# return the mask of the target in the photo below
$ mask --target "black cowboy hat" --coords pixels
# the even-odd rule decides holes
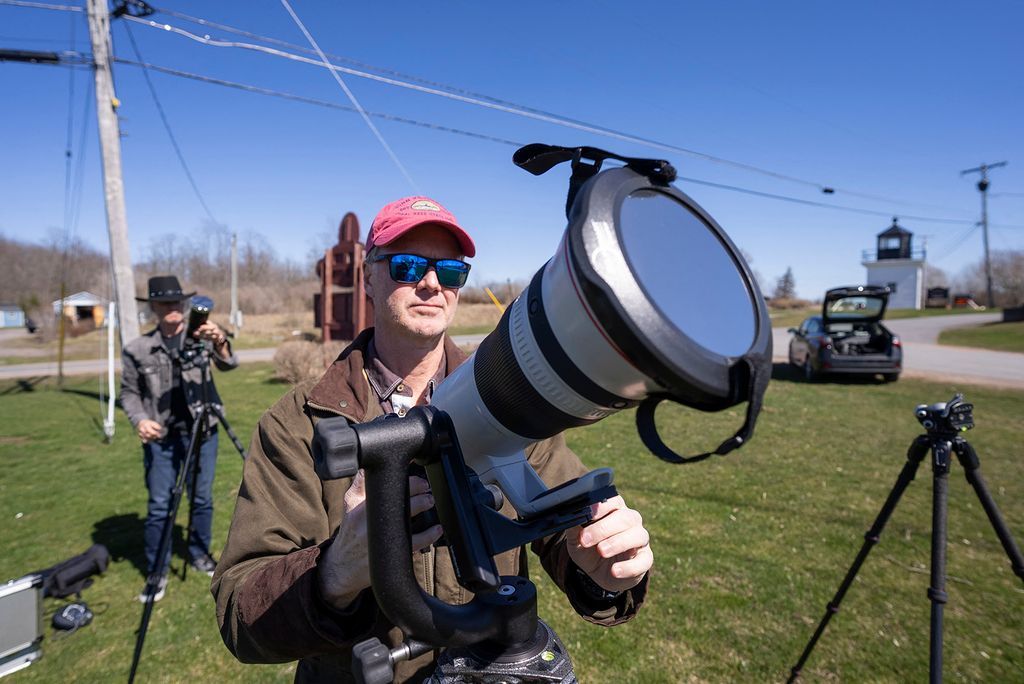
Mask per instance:
[[[148,278],[148,298],[140,297],[136,297],[136,300],[143,302],[179,302],[189,298],[196,294],[195,292],[189,293],[183,293],[182,289],[177,277],[173,275],[165,275]]]

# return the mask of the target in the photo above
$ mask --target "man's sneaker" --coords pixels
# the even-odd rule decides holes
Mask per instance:
[[[212,578],[216,567],[216,562],[208,553],[201,556],[193,559],[192,558],[191,565],[192,568],[199,572],[203,572]]]
[[[160,600],[164,597],[168,580],[167,574],[159,575],[152,574],[148,577],[146,584],[138,596],[138,600],[143,603],[155,602]]]

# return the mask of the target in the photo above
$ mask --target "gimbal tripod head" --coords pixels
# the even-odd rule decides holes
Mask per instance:
[[[416,407],[405,416],[350,426],[343,417],[319,421],[313,446],[317,472],[324,479],[353,476],[359,468],[365,469],[368,543],[372,589],[382,612],[415,643],[452,647],[474,646],[485,639],[522,655],[525,644],[538,642],[535,587],[524,578],[499,576],[492,556],[589,521],[591,505],[615,495],[611,470],[603,467],[549,489],[527,458],[527,447],[571,428],[591,425],[627,408],[637,407],[637,429],[643,443],[657,458],[680,465],[731,452],[750,441],[771,372],[771,324],[756,279],[738,247],[698,204],[671,185],[676,171],[667,161],[629,158],[590,147],[569,148],[536,144],[523,147],[512,158],[518,166],[537,176],[566,161],[572,166],[563,237],[554,255],[544,264],[473,355],[437,386],[429,407]],[[476,594],[472,602],[455,607],[422,592],[411,572],[407,482],[410,461],[425,468],[459,584]],[[661,440],[654,421],[655,406],[667,400],[709,413],[747,402],[745,421],[723,441],[718,436],[692,456],[680,455]],[[496,487],[518,516],[514,521],[494,510],[490,487]],[[415,648],[407,641],[405,647],[381,655],[381,661],[407,658]],[[625,166],[600,170],[609,159]]]
[[[958,393],[948,402],[938,402],[930,405],[920,404],[915,409],[915,416],[925,429],[931,434],[954,436],[960,432],[966,431],[974,427],[973,414],[973,404],[965,402],[963,395]]]

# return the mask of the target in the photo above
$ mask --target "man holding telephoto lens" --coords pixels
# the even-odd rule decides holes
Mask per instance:
[[[222,410],[221,401],[211,377],[204,393],[204,367],[211,360],[218,369],[226,371],[237,367],[238,361],[223,330],[209,320],[195,328],[187,340],[185,308],[187,302],[195,293],[183,293],[177,276],[153,276],[148,282],[148,297],[136,299],[148,303],[159,321],[156,328],[128,343],[123,350],[121,404],[143,444],[146,487],[149,493],[144,533],[144,544],[148,575],[162,571],[160,576],[148,581],[138,598],[142,602],[159,601],[165,592],[171,548],[167,548],[167,557],[160,563],[156,557],[170,512],[172,493],[178,473],[187,455],[194,418],[200,410],[204,399]],[[216,564],[210,553],[213,511],[212,491],[218,442],[215,422],[200,446],[195,466],[198,470],[194,494],[189,492],[192,503],[192,529],[188,542],[189,559],[193,568],[212,576]]]
[[[426,197],[408,197],[386,205],[374,220],[366,244],[365,287],[374,304],[374,328],[362,332],[317,381],[298,385],[263,416],[252,440],[228,540],[212,586],[223,640],[240,661],[254,663],[298,661],[296,682],[351,682],[352,646],[374,636],[393,649],[403,637],[378,608],[370,587],[363,471],[352,478],[321,481],[314,470],[310,447],[316,422],[340,414],[353,423],[365,422],[389,412],[403,417],[412,406],[429,403],[435,387],[467,357],[446,334],[471,267],[462,258],[475,255],[475,244],[450,212]],[[614,625],[634,617],[644,598],[653,557],[641,518],[617,496],[594,506],[594,523],[585,528],[577,527],[532,543],[542,565],[584,620],[603,625]],[[458,584],[448,552],[432,546],[444,532],[438,524],[412,535],[416,579],[424,591],[450,604],[466,604],[473,595]],[[588,472],[559,435],[528,447],[529,462],[550,488]],[[436,651],[396,665],[396,681],[419,681],[432,672]],[[410,512],[414,517],[434,506],[426,478],[409,474]],[[496,558],[500,575],[525,574],[526,556],[517,548]],[[503,513],[513,516],[514,510],[506,503]]]

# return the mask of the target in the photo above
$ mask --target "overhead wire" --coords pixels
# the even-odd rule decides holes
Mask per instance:
[[[828,192],[838,192],[875,201],[914,206],[921,204],[900,199],[848,190],[808,180],[686,148],[614,130],[470,91],[388,70],[334,55],[334,59],[340,59],[385,73],[389,73],[427,85],[420,85],[344,67],[330,62],[317,44],[315,51],[319,51],[320,62],[259,45],[213,39],[208,36],[201,37],[184,29],[124,14],[122,18],[176,33],[211,46],[249,49],[328,68],[340,83],[339,71],[352,75],[461,101],[584,131],[615,138],[667,151],[677,152],[811,187]],[[308,48],[220,23],[163,8],[153,8],[158,12],[194,23],[249,37],[268,43],[308,52]],[[47,4],[22,0],[0,0],[0,4],[81,11],[80,7]],[[941,219],[937,222],[956,222],[952,219]],[[833,206],[818,202],[817,206]],[[801,203],[815,204],[806,200]],[[879,212],[880,215],[893,212]]]
[[[331,102],[306,96],[198,74],[149,63],[141,63],[136,61],[115,57],[114,62],[122,64],[146,68],[150,70],[178,77],[259,94],[357,114],[357,110],[353,107],[335,102]],[[526,143],[500,137],[399,116],[388,113],[364,110],[371,117],[489,141],[506,145],[519,147]]]
[[[975,233],[981,224],[974,224],[963,231],[956,236],[951,244],[937,256],[931,259],[931,263],[937,263],[944,260],[955,253],[963,243]]]
[[[391,147],[366,113],[354,94],[348,87],[335,69],[311,34],[295,12],[287,0],[280,0],[283,6],[315,50],[322,61],[324,66],[328,68],[330,72],[349,100],[358,111],[361,117],[416,193],[420,194],[418,186]]]
[[[209,207],[192,173],[170,125],[168,118],[159,98],[155,87],[150,77],[147,69],[143,67],[142,72],[158,113],[175,153],[190,184],[200,204],[213,224],[219,224]],[[140,63],[144,62],[129,24],[125,23],[124,27],[133,51]]]
[[[677,179],[702,185],[767,198],[818,207],[869,215],[891,217],[893,213],[841,205],[836,205],[818,201],[809,200],[749,189],[733,185],[719,183],[688,177],[678,176]],[[953,224],[963,224],[970,221],[965,220],[909,215],[900,213],[898,218],[909,219],[923,222]]]
[[[115,57],[114,61],[121,64],[140,67],[178,77],[254,93],[347,112],[357,113],[353,107],[296,94],[198,74],[149,63],[143,63]],[[772,193],[690,177],[680,176],[677,180],[770,199],[840,211],[885,217],[891,217],[893,213],[850,206],[838,205]],[[407,118],[380,112],[366,111],[368,116],[484,140],[510,146],[521,147],[523,142]],[[910,215],[900,213],[899,218],[923,222],[955,225],[974,224],[973,220]]]
[[[364,116],[364,120],[370,116],[383,119],[486,140],[508,145],[520,145],[521,143],[507,139],[441,125],[424,122],[379,112],[370,112],[360,108],[352,108],[299,95],[203,76],[146,63],[140,58],[139,63],[121,59],[114,60],[123,63],[130,64],[178,76],[277,97],[348,111],[354,111]],[[345,91],[346,88],[337,73],[339,71],[376,80],[382,80],[386,83],[423,90],[422,88],[350,69],[330,63],[325,53],[316,46],[322,56],[319,61],[301,57],[263,46],[226,41],[214,40],[208,36],[200,37],[182,29],[168,25],[140,19],[126,14],[123,18],[136,22],[174,32],[202,43],[219,47],[241,47],[252,49],[314,65],[328,68]],[[724,184],[693,178],[680,177],[680,180],[780,201],[868,215],[889,216],[893,213],[856,207],[838,205],[760,191],[733,185]],[[252,36],[261,40],[287,45],[295,49],[300,47],[283,41],[247,32],[220,24],[173,12],[164,12],[192,21],[234,32]],[[925,222],[962,225],[969,223],[973,225],[973,220],[911,215],[898,213],[901,218]],[[694,151],[623,134],[632,141],[690,154]],[[540,110],[534,110],[538,117],[559,119],[558,115],[551,115]],[[895,201],[888,198],[846,192],[852,195],[863,196],[882,201]],[[457,95],[452,96],[474,104],[486,104],[473,101],[472,97]],[[604,129],[581,123],[582,127],[604,134]],[[564,121],[556,120],[549,122],[561,125],[566,125],[579,122],[569,119]],[[800,181],[815,187],[825,187],[820,184],[787,177],[786,179]],[[496,108],[503,109],[502,101],[492,98]],[[452,95],[427,88],[428,93],[443,95]],[[1004,226],[1002,228],[1015,229],[1024,229],[1024,226]],[[695,154],[714,160],[721,159],[700,153]],[[0,0],[0,4],[8,4],[16,0]],[[291,6],[286,4],[286,0],[282,0],[287,10]],[[781,176],[770,171],[769,175]],[[755,166],[752,170],[763,171]],[[312,35],[307,35],[307,39],[311,39]],[[612,130],[607,133],[618,133]],[[516,108],[513,102],[512,110]],[[510,113],[519,113],[517,110]],[[147,83],[151,84],[147,77]],[[308,34],[308,30],[303,32]]]
[[[78,163],[75,173],[75,183],[72,192],[72,209],[70,220],[72,234],[76,233],[80,218],[85,172],[85,167],[87,132],[91,118],[91,114],[93,110],[91,106],[95,82],[89,79],[85,91],[81,121],[77,158]]]
[[[83,12],[84,8],[80,6],[62,5],[57,5],[46,3],[23,0],[0,0],[0,5],[4,5],[29,8],[75,12]]]
[[[829,194],[836,192],[881,202],[909,206],[930,206],[906,200],[850,190],[781,173],[753,165],[635,135],[472,91],[390,70],[336,55],[330,55],[331,58],[378,72],[374,74],[335,65],[331,67],[349,74],[419,91],[539,120],[658,149],[690,155],[709,161],[734,167],[786,181],[804,185]],[[303,52],[309,52],[308,48],[224,24],[161,8],[153,8],[156,12],[245,37]],[[234,47],[259,50],[287,58],[301,57],[256,45],[231,41],[216,41],[207,35],[202,39],[187,31],[168,25],[149,22],[154,25],[218,47]],[[388,78],[377,74],[389,74],[398,78]],[[958,210],[940,207],[949,211]]]

